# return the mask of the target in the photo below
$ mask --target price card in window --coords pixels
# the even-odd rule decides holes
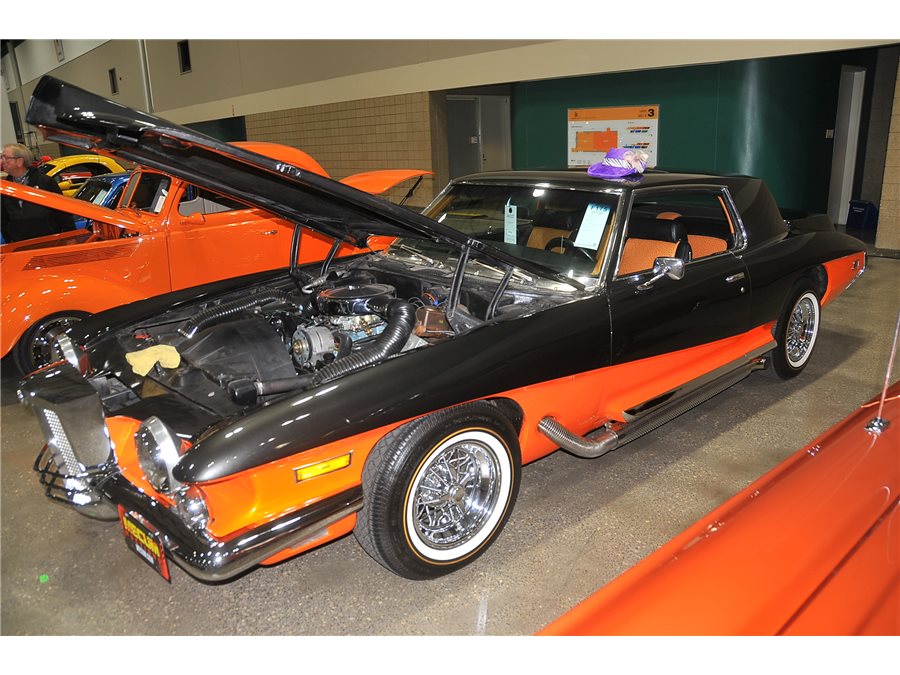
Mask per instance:
[[[504,243],[517,244],[517,206],[507,203],[504,208]]]
[[[574,243],[576,247],[589,249],[595,251],[599,248],[603,235],[608,223],[611,209],[608,205],[593,204],[589,204],[585,212]]]

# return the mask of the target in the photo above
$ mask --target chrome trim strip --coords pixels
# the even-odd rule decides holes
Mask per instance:
[[[538,430],[561,448],[577,456],[591,459],[599,457],[653,430],[706,401],[747,377],[754,371],[765,367],[764,359],[755,357],[748,361],[742,360],[730,364],[694,381],[704,383],[676,396],[664,394],[652,400],[660,402],[655,407],[624,423],[611,422],[581,437],[567,429],[552,416],[543,417],[538,424]]]
[[[227,540],[219,541],[203,533],[196,533],[170,509],[141,491],[120,475],[113,475],[101,487],[111,500],[128,510],[137,512],[162,533],[165,548],[170,557],[190,575],[202,581],[215,582],[229,579],[255,566],[281,551],[308,543],[323,535],[325,528],[362,509],[362,488],[358,486],[327,498]]]
[[[710,385],[758,359],[777,346],[776,340],[771,340],[764,345],[750,352],[739,358],[684,384],[623,411],[625,422],[633,422],[653,412],[655,408],[670,404],[687,397],[696,391]]]

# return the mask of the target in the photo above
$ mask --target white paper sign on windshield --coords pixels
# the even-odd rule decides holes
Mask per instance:
[[[598,204],[589,204],[585,212],[574,243],[576,247],[589,249],[596,251],[599,247],[604,233],[608,223],[611,210],[610,206]]]
[[[507,203],[504,209],[504,242],[510,244],[517,244],[517,206]]]

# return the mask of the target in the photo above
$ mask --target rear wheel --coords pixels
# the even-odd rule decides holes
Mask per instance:
[[[86,312],[68,311],[53,314],[34,323],[23,335],[13,350],[13,358],[16,365],[23,374],[27,374],[53,361],[52,352],[53,339],[56,334],[67,331],[74,325],[89,316]]]
[[[369,456],[363,472],[364,505],[358,516],[354,532],[361,545],[376,561],[401,576],[412,579],[434,578],[456,570],[473,561],[496,539],[506,522],[516,499],[521,472],[521,460],[516,431],[510,421],[491,402],[476,402],[423,417],[399,428],[380,441]]]
[[[773,352],[772,361],[776,374],[784,380],[798,375],[806,366],[812,354],[818,334],[820,321],[820,308],[818,296],[812,283],[803,279],[795,287],[776,324],[775,337],[778,345]]]

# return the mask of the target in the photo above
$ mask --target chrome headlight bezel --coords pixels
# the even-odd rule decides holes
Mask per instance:
[[[152,416],[144,421],[134,435],[135,442],[139,463],[146,478],[157,491],[164,493],[172,493],[183,486],[173,475],[173,469],[180,459],[180,455],[178,451],[180,444],[176,437],[158,417]]]

